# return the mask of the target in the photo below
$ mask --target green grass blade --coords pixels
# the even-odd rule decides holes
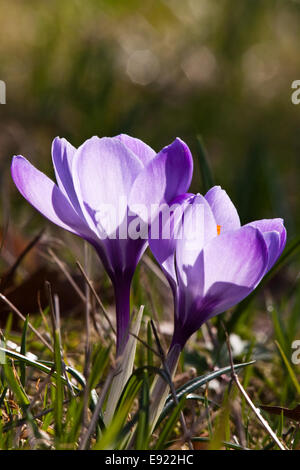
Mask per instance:
[[[57,373],[50,368],[47,364],[54,366],[54,362],[45,361],[41,362],[33,360],[26,356],[24,356],[19,353],[0,347],[0,350],[4,352],[7,356],[19,361],[23,361],[27,365],[37,369],[47,374],[52,374],[55,379],[56,377]],[[74,369],[70,367],[66,367],[67,371],[76,378],[81,377],[82,379],[82,375],[76,371],[76,375]],[[67,381],[65,377],[61,376],[61,379],[65,385],[67,385]],[[80,391],[80,389],[73,385],[73,387],[76,391]]]
[[[107,427],[100,438],[96,443],[94,450],[103,450],[107,449],[116,448],[119,441],[124,439],[124,435],[123,431],[124,425],[137,394],[142,384],[142,379],[136,375],[132,375],[127,383],[126,389],[125,389],[115,413],[110,423]]]
[[[185,395],[193,392],[200,387],[204,385],[210,381],[224,374],[231,374],[231,366],[227,366],[223,368],[218,370],[217,370],[205,375],[197,377],[188,382],[184,385],[176,390],[176,394],[178,401]],[[174,406],[174,401],[173,396],[169,395],[166,402],[165,406],[162,412],[158,421],[157,426],[167,414]],[[234,370],[237,371],[243,368],[255,363],[255,361],[250,361],[250,362],[238,364],[234,365]]]
[[[202,179],[204,191],[207,192],[213,185],[214,187],[214,180],[211,169],[209,164],[209,160],[202,137],[199,134],[197,137],[198,151],[199,159],[199,163]]]
[[[224,441],[221,443],[227,448],[234,450],[251,450],[247,448],[235,443]],[[195,437],[191,438],[192,443],[193,442],[201,442],[210,444],[210,438],[206,437]]]
[[[186,402],[186,397],[187,396],[183,395],[180,400],[179,402],[175,407],[171,415],[164,426],[157,442],[154,448],[155,450],[159,450],[164,449],[168,438],[170,434],[174,429],[176,422],[178,421],[179,415],[183,408]]]
[[[89,390],[93,390],[100,381],[107,366],[109,358],[110,348],[111,347],[105,348],[101,344],[96,349],[94,353],[92,363],[93,363],[88,382]]]
[[[14,372],[13,367],[10,363],[6,363],[2,365],[4,373],[4,374],[7,384],[14,394],[17,400],[21,407],[26,408],[30,403],[30,401],[21,383],[18,378],[18,377]]]
[[[148,321],[147,326],[147,343],[149,347],[148,349],[147,347],[147,365],[151,367],[152,365],[153,367],[153,350],[152,352],[153,345],[152,332],[151,323],[152,322]]]
[[[0,396],[0,408],[4,402],[5,397],[8,389],[7,387],[4,387],[2,392]]]
[[[56,375],[55,377],[56,381],[56,391],[55,396],[54,407],[55,427],[56,437],[60,438],[62,431],[63,409],[63,403],[64,397],[62,375],[62,362],[60,342],[60,338],[59,331],[55,329],[54,336],[54,356]]]
[[[128,380],[124,388],[116,408],[113,419],[101,437],[97,442],[94,448],[100,450],[114,448],[127,440],[128,440],[128,434],[130,433],[138,418],[138,413],[136,413],[135,417],[128,425],[125,423],[129,412],[138,393],[142,385],[145,371],[152,374],[160,373],[159,368],[145,366],[136,370],[135,371]]]
[[[145,450],[148,448],[149,432],[149,381],[147,371],[145,371],[142,385],[140,402],[139,407],[138,423],[136,432],[135,447],[136,450]]]
[[[27,314],[26,320],[25,320],[22,332],[21,345],[20,353],[24,356],[26,356],[26,345],[27,333],[28,327],[29,317]],[[22,361],[20,364],[20,380],[23,387],[25,386],[26,378],[26,364]]]
[[[275,337],[276,337],[278,342],[282,348],[285,352],[285,354],[287,354],[288,348],[288,344],[287,335],[285,330],[285,326],[278,313],[277,309],[273,306],[272,309],[271,314],[275,333]]]
[[[289,361],[286,356],[282,348],[278,342],[279,341],[275,341],[275,343],[278,349],[289,374],[291,380],[296,390],[298,395],[300,395],[300,385],[294,372]]]
[[[105,410],[105,423],[108,424],[111,420],[115,411],[117,404],[123,389],[128,380],[132,373],[135,356],[137,341],[136,337],[139,333],[144,307],[145,306],[141,306],[138,312],[134,316],[131,322],[130,328],[130,332],[135,335],[129,335],[128,340],[121,358],[120,357],[121,361],[119,365],[119,369],[113,380],[108,396],[106,409]]]

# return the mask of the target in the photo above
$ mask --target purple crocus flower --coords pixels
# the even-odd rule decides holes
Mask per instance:
[[[172,207],[165,210],[170,217],[163,217],[164,211],[160,214],[159,237],[149,237],[149,245],[166,276],[172,289],[174,300],[174,333],[166,361],[170,374],[174,374],[179,359],[180,353],[189,337],[208,319],[232,307],[251,293],[279,257],[286,243],[286,232],[282,219],[259,220],[241,227],[240,220],[236,209],[227,194],[218,185],[209,190],[205,196],[189,194],[182,195],[172,202]],[[168,385],[162,377],[158,377],[152,392],[149,420],[153,429],[162,410],[168,393]],[[165,227],[170,230],[170,237],[165,236],[168,232]]]
[[[127,229],[136,216],[130,209],[136,204],[149,202],[158,204],[169,203],[178,195],[187,191],[191,182],[193,167],[192,156],[186,144],[178,138],[158,153],[140,140],[123,134],[112,138],[103,138],[93,137],[85,142],[77,149],[64,139],[56,138],[52,146],[52,158],[57,184],[34,167],[23,156],[14,156],[12,163],[12,177],[21,194],[39,211],[51,221],[63,228],[83,238],[93,245],[101,259],[114,287],[116,302],[117,326],[117,354],[121,354],[126,342],[130,313],[130,286],[135,269],[147,245],[147,237],[128,237]],[[112,212],[116,212],[117,217],[112,217]]]
[[[187,194],[177,199],[178,205],[173,214],[173,237],[164,240],[160,233],[160,240],[149,239],[149,245],[166,276],[172,289],[175,308],[174,333],[170,350],[175,346],[178,352],[183,348],[187,340],[208,319],[234,306],[251,293],[274,264],[282,252],[286,242],[286,232],[282,218],[260,220],[241,226],[237,211],[227,194],[221,187],[215,186],[209,190],[205,196]],[[195,231],[195,216],[200,215],[201,225]],[[194,237],[188,237],[192,230]]]

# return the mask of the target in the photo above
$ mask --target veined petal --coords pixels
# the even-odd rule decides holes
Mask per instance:
[[[43,173],[35,168],[28,160],[21,156],[14,156],[11,168],[12,177],[19,191],[28,202],[52,222],[80,236],[86,236],[90,235],[88,228],[75,211],[65,196],[57,185]]]
[[[172,344],[180,344],[182,348],[190,336],[200,328],[202,324],[210,318],[226,310],[239,302],[252,292],[250,288],[230,283],[220,282],[214,283],[204,297],[200,294],[201,288],[199,281],[199,293],[195,290],[193,295],[191,295],[190,289],[181,290],[179,293],[178,308],[178,312],[175,316],[175,329]],[[203,257],[203,251],[200,256]]]
[[[273,266],[280,255],[282,250],[280,248],[281,242],[280,238],[280,234],[276,231],[271,231],[273,232],[267,232],[263,233],[264,238],[267,246],[268,252],[268,264],[266,268],[266,272],[268,272],[272,267]]]
[[[264,237],[268,248],[269,258],[268,265],[266,271],[270,270],[277,260],[281,254],[284,248],[286,243],[286,239],[287,235],[283,219],[279,218],[273,219],[265,219],[254,221],[246,225],[255,227],[260,230]]]
[[[187,145],[177,137],[174,142],[160,151],[140,173],[134,182],[130,195],[129,202],[129,208],[133,207],[138,202],[147,208],[148,214],[147,221],[153,220],[157,214],[159,210],[158,206],[164,203],[168,204],[178,195],[186,193],[191,183],[193,168],[193,162],[191,153]],[[150,214],[151,206],[157,205],[157,210],[152,211],[151,217]],[[142,220],[146,221],[144,212],[140,212],[140,216]]]
[[[213,238],[203,249],[193,267],[186,268],[188,284],[180,288],[179,304],[176,331],[176,341],[184,343],[191,334],[195,331],[209,318],[223,312],[239,302],[252,292],[264,274],[268,261],[268,253],[265,241],[260,231],[252,227],[243,227],[238,230],[226,233],[222,236]]]
[[[237,285],[233,283],[225,282],[215,282],[210,288],[207,292],[205,296],[202,300],[202,305],[199,306],[202,313],[199,318],[200,322],[200,326],[205,321],[214,316],[224,312],[235,305],[242,301],[246,297],[253,291],[252,287]]]
[[[103,138],[93,137],[85,142],[76,152],[74,156],[72,170],[74,186],[82,211],[92,230],[99,236],[104,237],[113,234],[122,222],[127,212],[128,195],[135,179],[142,168],[142,164],[139,160],[122,142],[115,138]]]
[[[207,244],[214,238],[219,238],[217,235],[217,225],[214,216],[208,203],[204,197],[199,194],[188,200],[184,207],[184,213],[183,230],[179,238],[176,243],[176,266],[178,278],[178,282],[184,286],[189,286],[189,290],[193,290],[194,283],[196,289],[200,289],[201,282],[198,283],[199,279],[203,277],[203,271],[198,264],[199,255]]]
[[[205,198],[210,205],[212,211],[215,217],[216,222],[219,227],[220,235],[227,231],[238,229],[241,225],[239,216],[236,209],[228,195],[220,186],[214,186],[206,193]]]
[[[66,139],[57,137],[53,140],[52,147],[52,159],[56,178],[58,186],[63,193],[73,206],[77,212],[81,213],[80,207],[78,201],[74,188],[72,176],[72,164],[74,155],[77,149],[71,145]]]
[[[237,230],[226,233],[211,240],[204,249],[205,292],[205,295],[215,283],[231,283],[236,285],[254,289],[261,279],[265,272],[266,267],[268,264],[268,250],[263,236],[259,230],[253,227],[246,226]]]
[[[129,149],[137,156],[143,165],[144,166],[145,166],[156,156],[156,152],[149,146],[142,141],[140,139],[129,136],[125,134],[121,134],[115,137],[118,139]]]
[[[166,205],[152,223],[149,232],[149,246],[154,256],[164,272],[173,289],[176,283],[177,285],[177,279],[175,267],[175,250],[181,224],[183,215],[184,207],[187,202],[194,195],[186,193],[177,197],[168,205]]]

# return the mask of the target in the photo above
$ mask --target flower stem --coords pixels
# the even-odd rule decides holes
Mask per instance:
[[[116,312],[117,330],[117,334],[116,351],[117,357],[121,355],[127,343],[128,339],[129,332],[130,314],[130,295],[131,279],[124,277],[114,282],[114,287],[116,303]]]

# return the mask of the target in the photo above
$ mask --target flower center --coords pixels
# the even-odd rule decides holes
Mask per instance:
[[[217,235],[220,235],[221,231],[221,225],[217,225]]]

